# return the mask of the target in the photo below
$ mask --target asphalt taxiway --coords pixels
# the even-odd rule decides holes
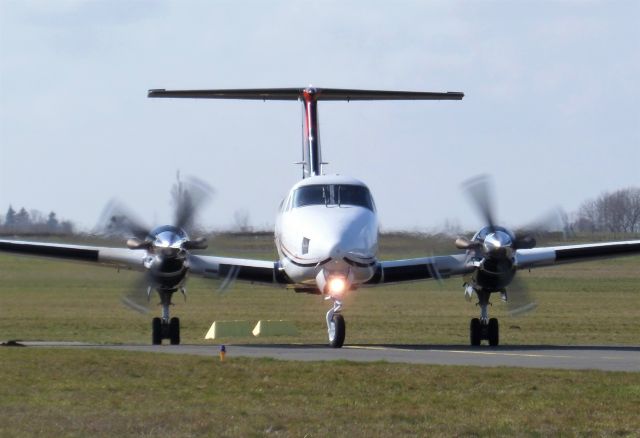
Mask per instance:
[[[308,361],[323,361],[340,360],[364,362],[383,361],[401,363],[495,367],[502,366],[536,368],[582,369],[640,372],[640,347],[630,346],[528,346],[472,347],[456,345],[346,345],[340,349],[333,349],[324,345],[302,344],[246,344],[240,345],[226,344],[226,360],[231,360],[236,357],[271,358],[281,360]],[[191,355],[218,356],[220,345],[214,343],[203,345],[162,345],[158,346],[146,345],[103,345],[72,342],[20,342],[20,344],[34,348],[86,348]]]

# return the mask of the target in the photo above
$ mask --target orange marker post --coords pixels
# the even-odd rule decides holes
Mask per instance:
[[[220,355],[220,360],[222,363],[225,359],[226,350],[225,345],[221,345],[220,348],[219,357]]]

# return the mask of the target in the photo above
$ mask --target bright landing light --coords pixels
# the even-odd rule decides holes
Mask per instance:
[[[330,295],[334,296],[342,294],[346,289],[347,284],[345,279],[341,277],[332,277],[328,282],[327,287]]]

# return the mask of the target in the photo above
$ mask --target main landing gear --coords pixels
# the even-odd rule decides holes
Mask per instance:
[[[171,345],[180,345],[180,323],[179,318],[175,317],[172,318],[168,321],[164,321],[162,318],[156,317],[152,319],[152,345],[160,345],[163,339],[169,339]]]
[[[160,345],[163,339],[169,339],[171,345],[180,345],[180,320],[176,317],[170,318],[169,307],[171,304],[171,298],[172,292],[159,292],[162,308],[162,318],[156,317],[152,319],[152,345]]]
[[[487,340],[490,346],[499,346],[499,324],[497,318],[489,318],[488,314],[489,298],[490,293],[482,292],[476,292],[479,298],[478,304],[481,309],[481,314],[480,318],[472,318],[470,325],[470,344],[473,346],[479,346],[482,340]]]
[[[346,331],[345,320],[341,313],[342,307],[342,301],[332,298],[334,300],[332,308],[327,312],[326,317],[328,332],[329,345],[334,348],[341,348],[344,343]]]

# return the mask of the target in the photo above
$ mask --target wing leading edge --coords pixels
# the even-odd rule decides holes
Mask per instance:
[[[546,247],[518,250],[516,253],[516,264],[519,269],[526,269],[545,266],[596,260],[624,256],[640,255],[640,240],[633,241],[608,242],[600,243]]]
[[[436,279],[441,279],[448,278],[452,276],[463,275],[472,272],[474,268],[467,263],[467,257],[464,253],[455,255],[439,256],[379,262],[377,270],[372,279],[367,282],[366,285],[372,285]]]
[[[39,242],[0,240],[0,251],[17,254],[50,258],[85,262],[103,264],[113,266],[122,266],[137,269],[143,269],[143,261],[146,254],[145,252],[131,250],[123,248],[117,248],[64,244],[59,244]]]
[[[139,270],[145,269],[143,263],[148,254],[142,250],[132,250],[125,248],[118,248],[37,242],[0,240],[0,251],[15,254],[81,262],[94,263],[106,266],[124,267]],[[290,283],[286,275],[280,270],[277,262],[257,260],[194,255],[189,255],[189,270],[191,274],[207,278],[227,278],[231,275],[234,279],[268,284],[286,284]]]
[[[229,278],[233,280],[240,280],[254,283],[271,284],[290,284],[291,282],[280,267],[278,262],[267,261],[251,259],[243,259],[211,256],[191,255],[189,258],[189,268],[191,274],[200,276],[206,278]]]

